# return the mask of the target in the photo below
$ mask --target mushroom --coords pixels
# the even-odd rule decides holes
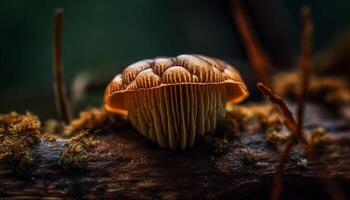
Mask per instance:
[[[158,58],[139,61],[127,67],[122,73],[118,75],[110,82],[105,91],[104,100],[104,106],[107,111],[127,115],[132,124],[142,135],[165,148],[176,149],[184,149],[192,147],[196,139],[205,134],[209,134],[214,132],[219,122],[224,120],[226,111],[225,105],[238,103],[244,100],[248,95],[248,91],[237,70],[225,62],[221,60],[201,55],[181,55],[174,58]]]

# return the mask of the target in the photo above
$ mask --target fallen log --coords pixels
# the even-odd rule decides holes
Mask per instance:
[[[99,142],[88,153],[85,167],[73,169],[65,169],[58,164],[63,152],[67,147],[66,139],[43,140],[36,146],[35,153],[38,158],[37,166],[31,169],[29,175],[20,175],[9,165],[5,162],[0,162],[0,198],[23,198],[27,199],[50,198],[75,198],[79,199],[98,198],[143,199],[269,199],[278,156],[279,144],[266,140],[266,134],[258,131],[244,131],[233,139],[223,140],[224,150],[216,154],[212,147],[203,142],[197,145],[194,149],[185,151],[174,151],[162,149],[142,137],[130,125],[126,124],[111,131],[106,131],[95,136],[94,140]],[[308,106],[306,111],[305,126],[306,133],[311,137],[311,132],[321,125],[326,131],[322,144],[315,149],[318,159],[313,161],[306,157],[300,146],[294,148],[286,165],[284,182],[283,199],[329,199],[329,195],[324,188],[320,179],[337,181],[348,197],[350,193],[350,126],[349,119],[330,112],[319,106]]]

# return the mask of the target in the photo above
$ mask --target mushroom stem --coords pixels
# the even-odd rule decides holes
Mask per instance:
[[[63,74],[62,49],[62,44],[63,14],[63,10],[61,9],[57,9],[54,13],[54,42],[53,53],[54,79],[55,77],[54,85],[55,99],[56,105],[58,112],[66,123],[69,123],[71,119],[71,115],[66,94],[64,81]]]
[[[232,14],[233,20],[235,21],[237,29],[243,41],[243,45],[245,46],[245,49],[249,58],[250,63],[254,69],[257,74],[260,81],[269,86],[271,82],[270,77],[269,69],[271,65],[271,63],[269,59],[261,47],[260,47],[258,42],[254,35],[252,28],[248,20],[245,12],[241,5],[240,0],[231,0]]]

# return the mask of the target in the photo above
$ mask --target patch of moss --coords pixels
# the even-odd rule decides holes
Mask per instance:
[[[57,135],[61,133],[63,129],[63,123],[53,119],[49,119],[45,121],[44,124],[42,131],[44,133],[52,134]]]
[[[236,105],[228,107],[225,120],[220,124],[214,136],[206,136],[202,142],[202,146],[204,145],[206,149],[210,149],[213,154],[217,156],[227,154],[234,141],[238,141],[241,133],[257,133],[259,132],[264,133],[268,130],[282,130],[283,126],[283,121],[282,121],[278,112],[274,110],[274,107],[269,104],[253,104],[246,106]]]
[[[72,120],[70,124],[65,127],[64,130],[63,134],[66,136],[71,136],[82,131],[87,131],[92,134],[97,134],[103,132],[105,132],[113,128],[116,124],[120,125],[121,121],[121,117],[114,115],[116,114],[110,113],[108,112],[103,109],[93,108],[87,110],[80,113],[79,118]],[[126,121],[128,120],[124,120],[124,124]]]
[[[52,142],[56,142],[57,138],[55,135],[48,134],[44,134],[42,138],[44,141]]]
[[[350,88],[346,80],[338,77],[324,76],[312,76],[310,84],[308,90],[307,100],[313,102],[337,107],[346,104],[350,102]],[[295,72],[288,73],[282,73],[274,77],[273,88],[276,93],[287,98],[296,99],[298,95],[299,75]]]
[[[254,115],[254,114],[251,109],[248,108],[244,106],[233,106],[228,109],[227,118],[231,119],[232,121],[236,121],[237,127],[239,131],[249,132],[254,131],[254,130],[259,128],[258,120]]]
[[[21,115],[15,112],[12,112],[8,114],[0,115],[0,161],[8,164],[14,167],[16,171],[21,173],[26,172],[34,166],[36,159],[33,151],[36,145],[39,143],[41,134],[40,133],[40,122],[37,116],[35,116],[28,112],[23,115]]]
[[[269,129],[274,128],[283,127],[283,121],[280,116],[280,115],[274,108],[271,104],[253,104],[246,106],[240,106],[236,105],[234,106],[228,107],[228,111],[227,116],[232,121],[236,121],[238,131],[243,132],[264,132]]]
[[[287,141],[287,140],[291,138],[292,134],[289,130],[284,127],[285,128],[272,128],[268,130],[267,131],[265,134],[265,138],[267,142],[273,143],[277,143],[281,142],[283,143]]]
[[[320,148],[324,145],[327,140],[326,135],[325,137],[326,133],[326,132],[324,128],[320,127],[317,128],[317,129],[312,132],[310,141],[310,145],[314,148]]]
[[[62,150],[60,154],[60,158],[58,164],[64,169],[68,171],[72,171],[81,169],[85,169],[87,167],[89,155],[90,150],[96,145],[96,141],[92,140],[92,138],[88,137],[86,133],[82,133],[78,135],[70,139],[71,140],[67,143],[67,147],[63,150]]]

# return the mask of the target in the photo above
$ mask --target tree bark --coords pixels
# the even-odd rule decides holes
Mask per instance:
[[[67,147],[62,139],[54,142],[42,141],[36,151],[40,157],[40,165],[33,170],[30,177],[22,177],[15,173],[5,164],[0,164],[0,198],[20,198],[37,199],[42,197],[51,198],[75,198],[79,199],[92,198],[143,199],[268,199],[270,196],[275,167],[278,157],[277,149],[275,144],[268,143],[262,133],[242,133],[239,139],[229,141],[228,152],[223,155],[216,155],[202,147],[196,147],[192,150],[182,151],[174,151],[162,149],[140,136],[131,126],[109,133],[98,135],[95,139],[101,141],[89,153],[86,169],[68,171],[56,166],[61,150]],[[329,195],[325,189],[320,179],[337,181],[350,198],[350,122],[346,117],[341,117],[324,110],[318,106],[308,106],[305,129],[311,130],[318,126],[322,126],[326,128],[328,140],[316,151],[317,159],[311,160],[304,155],[299,146],[295,147],[286,166],[284,180],[283,199],[329,199]]]

